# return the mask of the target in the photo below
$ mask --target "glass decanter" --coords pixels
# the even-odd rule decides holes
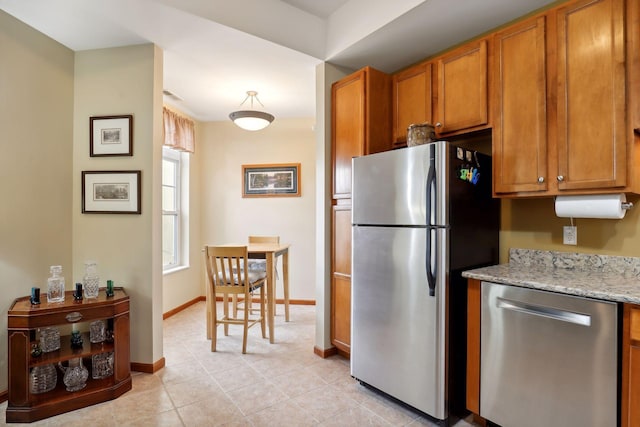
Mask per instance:
[[[64,374],[63,379],[67,391],[72,392],[80,390],[84,388],[89,375],[87,368],[83,365],[81,356],[69,360],[69,366],[67,367],[63,366],[61,362],[58,362],[58,366]]]
[[[48,279],[47,284],[47,302],[63,302],[65,297],[65,284],[64,277],[62,277],[62,267],[58,265],[59,266],[51,266],[50,269],[51,275]]]
[[[83,283],[84,297],[89,299],[90,298],[97,298],[99,291],[99,277],[97,273],[97,265],[95,261],[85,261],[85,274],[83,278]]]

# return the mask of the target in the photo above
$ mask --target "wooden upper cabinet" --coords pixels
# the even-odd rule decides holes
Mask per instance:
[[[432,123],[432,63],[423,63],[393,75],[393,95],[392,99],[393,115],[393,139],[394,145],[403,146],[407,141],[407,129],[410,124],[418,124],[427,122]]]
[[[548,190],[547,136],[547,92],[546,87],[547,77],[545,36],[546,32],[545,17],[541,16],[510,27],[494,35],[493,93],[491,103],[493,110],[493,176],[494,194],[526,192],[543,192]]]
[[[436,131],[440,134],[477,130],[485,128],[489,125],[488,96],[488,73],[487,62],[488,54],[487,39],[469,43],[440,57],[437,61],[438,66],[437,109],[435,113]]]
[[[558,190],[607,189],[627,186],[627,140],[626,101],[624,0],[587,0],[572,3],[557,10],[557,181]]]
[[[353,157],[387,150],[391,148],[391,76],[370,67],[366,67],[332,84],[332,131],[333,199],[351,198],[351,161]]]

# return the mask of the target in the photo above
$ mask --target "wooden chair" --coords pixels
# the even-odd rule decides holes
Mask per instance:
[[[249,257],[248,264],[249,271],[263,272],[266,274],[266,259],[250,258]],[[279,244],[280,240],[279,236],[248,236],[248,243],[274,243]],[[237,316],[237,310],[244,310],[244,301],[238,301],[236,297],[233,301],[234,316]],[[276,278],[279,277],[277,269],[276,270]],[[275,282],[274,285],[274,296],[275,294]],[[252,307],[250,310],[254,310]]]
[[[207,281],[211,298],[211,351],[216,351],[217,331],[217,325],[224,324],[224,334],[228,336],[228,325],[233,324],[243,325],[243,342],[242,353],[246,353],[248,329],[257,323],[261,323],[262,337],[266,339],[265,324],[265,291],[266,273],[250,271],[246,267],[248,263],[247,246],[205,246]],[[244,315],[239,319],[235,313],[232,318],[229,313],[229,295],[235,297],[242,295],[245,301],[251,301],[251,292],[260,289],[260,317],[250,317],[250,310],[244,310]],[[216,295],[222,294],[223,308],[223,314],[219,319],[217,311]]]

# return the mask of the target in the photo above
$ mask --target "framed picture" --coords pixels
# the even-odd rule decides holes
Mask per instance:
[[[298,197],[301,195],[300,180],[300,163],[293,163],[289,164],[242,165],[243,181],[242,197]]]
[[[141,214],[141,171],[82,171],[82,213],[103,213],[126,214]]]
[[[133,119],[132,115],[123,115],[119,116],[110,116],[90,117],[90,157],[111,156],[133,156],[133,128],[132,123]]]

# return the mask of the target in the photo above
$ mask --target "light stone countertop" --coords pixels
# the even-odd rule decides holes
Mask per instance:
[[[510,258],[509,263],[475,269],[463,272],[463,277],[496,283],[518,286],[610,301],[640,304],[640,258],[599,255],[524,249],[510,249]]]

